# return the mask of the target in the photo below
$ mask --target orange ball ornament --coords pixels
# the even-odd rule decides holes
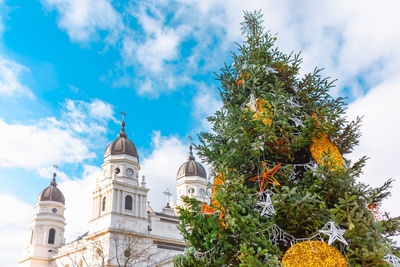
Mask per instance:
[[[242,79],[238,79],[237,81],[236,79],[236,85],[242,85],[243,84],[243,80]]]
[[[211,203],[213,207],[206,205],[208,204],[203,203],[201,212],[205,214],[211,214],[216,212],[214,211],[216,211],[214,207],[219,207],[220,205],[218,201],[216,200],[215,196],[218,190],[224,183],[224,179],[222,175],[222,174],[219,173],[214,179],[212,187],[211,196]]]

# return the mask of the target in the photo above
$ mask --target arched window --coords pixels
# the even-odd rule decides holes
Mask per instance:
[[[128,194],[125,198],[125,209],[128,210],[132,210],[132,197],[129,195]]]
[[[102,211],[105,211],[106,205],[106,197],[104,196],[102,200]]]
[[[50,244],[54,244],[55,238],[55,229],[53,228],[52,227],[49,231],[48,243]]]

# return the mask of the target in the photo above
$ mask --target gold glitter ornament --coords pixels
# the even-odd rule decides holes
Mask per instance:
[[[328,164],[331,171],[335,171],[339,168],[343,169],[344,161],[338,148],[328,137],[326,134],[320,134],[312,139],[312,143],[309,147],[311,154],[313,158],[319,165],[324,164]]]
[[[257,110],[254,116],[256,119],[261,120],[262,120],[265,125],[270,126],[272,122],[271,117],[272,119],[273,114],[271,110],[271,105],[266,100],[258,99],[256,104],[257,106]]]
[[[248,103],[248,107],[245,109],[249,109],[254,113],[253,118],[259,120],[261,120],[265,125],[270,126],[272,122],[271,117],[272,119],[273,113],[271,110],[271,104],[266,100],[260,99],[254,99],[254,98],[250,100],[250,103]]]
[[[282,266],[287,267],[314,267],[312,266],[321,267],[347,267],[348,264],[345,258],[335,247],[331,246],[324,242],[320,241],[305,241],[307,242],[298,243],[289,248],[284,255],[282,259]]]
[[[324,164],[328,164],[331,171],[335,171],[339,168],[343,169],[344,161],[340,152],[337,146],[330,140],[326,134],[319,134],[312,139],[312,143],[309,147],[311,154],[313,158],[319,165]],[[316,120],[317,124],[321,124],[313,111],[312,117]]]

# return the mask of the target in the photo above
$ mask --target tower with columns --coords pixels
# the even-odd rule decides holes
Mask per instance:
[[[54,172],[52,181],[49,186],[42,191],[39,195],[35,207],[35,214],[30,227],[30,239],[25,252],[25,259],[22,266],[29,266],[33,267],[48,266],[50,257],[55,254],[56,250],[64,244],[64,231],[66,223],[64,218],[65,204],[65,200],[61,191],[57,188],[56,177],[56,173]]]
[[[181,166],[178,170],[176,179],[177,201],[177,206],[183,206],[182,196],[188,196],[196,199],[203,202],[209,202],[209,197],[207,193],[207,179],[206,172],[204,168],[200,163],[196,161],[193,155],[192,146],[191,141],[189,147],[189,152],[188,161],[181,165]]]
[[[125,228],[129,225],[130,230],[134,224],[137,227],[146,228],[147,214],[146,208],[147,198],[147,193],[149,189],[145,188],[144,176],[140,185],[138,180],[140,167],[139,158],[135,144],[129,140],[125,131],[125,122],[122,120],[121,129],[118,138],[111,142],[107,147],[104,154],[104,161],[102,165],[103,172],[101,177],[96,182],[96,187],[93,192],[92,219],[90,222],[89,233],[95,233],[110,228]],[[135,224],[131,223],[135,220]]]

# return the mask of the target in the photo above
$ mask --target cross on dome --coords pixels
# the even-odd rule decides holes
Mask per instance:
[[[51,183],[50,184],[50,185],[55,186],[57,186],[56,180],[55,179],[57,174],[56,172],[58,168],[58,165],[54,164],[53,165],[53,178]]]
[[[65,204],[65,199],[60,189],[58,187],[57,189],[56,177],[57,175],[56,170],[58,167],[58,166],[54,164],[53,166],[54,170],[52,181],[51,181],[49,186],[46,188],[39,194],[38,199],[40,201],[52,201],[59,202],[63,204]]]
[[[122,138],[120,137],[124,137],[127,138],[127,135],[126,135],[124,127],[125,127],[124,117],[128,115],[127,114],[123,109],[120,113],[122,115],[121,130],[118,136],[118,137]]]
[[[194,155],[193,157],[192,146],[192,137],[189,135],[188,137],[190,141],[189,150],[189,158],[187,159],[191,160],[195,160]]]

